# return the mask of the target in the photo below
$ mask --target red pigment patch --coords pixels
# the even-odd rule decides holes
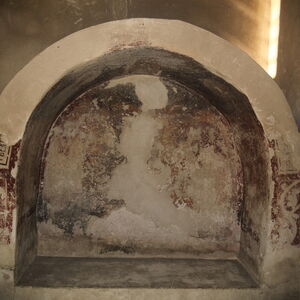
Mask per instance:
[[[281,238],[285,238],[281,234],[283,226],[295,237],[289,243],[294,246],[300,246],[300,172],[281,174],[279,171],[279,161],[275,154],[271,159],[272,175],[272,179],[274,182],[274,191],[271,206],[271,218],[273,225],[271,232],[271,237],[273,245],[278,244]],[[269,142],[269,147],[275,151],[278,145],[274,139]]]
[[[16,180],[11,174],[12,169],[14,169],[16,165],[18,159],[18,155],[20,147],[21,141],[18,141],[15,145],[11,147],[11,154],[9,162],[7,169],[0,169],[0,187],[4,192],[4,196],[0,194],[0,242],[10,244],[11,240],[12,227],[13,223],[13,211],[16,206]]]

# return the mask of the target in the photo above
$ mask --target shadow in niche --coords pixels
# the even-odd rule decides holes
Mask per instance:
[[[212,260],[171,258],[167,259],[153,258],[66,258],[38,257],[37,209],[40,181],[44,171],[43,160],[44,147],[50,130],[63,110],[75,99],[84,93],[108,81],[128,75],[146,75],[159,76],[162,80],[175,82],[196,94],[221,115],[224,121],[230,126],[241,165],[241,170],[236,176],[236,180],[241,186],[239,193],[241,200],[235,199],[234,208],[237,222],[241,228],[240,249],[237,255],[243,264],[252,275],[259,278],[259,267],[260,235],[268,191],[266,181],[266,148],[263,131],[246,96],[231,85],[210,72],[190,58],[160,49],[143,47],[114,51],[69,73],[50,89],[33,113],[29,121],[22,141],[19,170],[17,179],[18,209],[16,268],[17,284],[42,286],[53,283],[53,286],[76,286],[76,280],[85,286],[90,286],[89,283],[83,284],[83,277],[99,276],[99,281],[90,284],[97,286],[114,287],[119,286],[152,287],[255,287],[254,283],[236,260]],[[135,282],[131,272],[125,280],[115,274],[129,269],[133,270],[141,269],[141,281]],[[104,273],[88,266],[92,264],[102,266],[103,270],[109,268],[111,273],[110,277],[117,276],[109,283],[104,283]],[[59,278],[59,274],[73,274],[79,270],[80,265],[83,271],[72,279],[68,276]],[[160,278],[154,279],[155,268],[164,269]],[[220,281],[219,274],[225,272],[228,276],[228,282]],[[187,275],[178,281],[175,277],[176,272]],[[51,276],[58,276],[56,282],[49,280]],[[194,276],[198,278],[197,283],[190,279]],[[42,219],[47,220],[44,213]],[[201,274],[200,269],[206,270]],[[226,240],[226,233],[222,239]],[[156,252],[154,256],[160,255]]]

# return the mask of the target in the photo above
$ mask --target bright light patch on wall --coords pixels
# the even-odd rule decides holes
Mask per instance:
[[[281,0],[271,0],[270,19],[269,36],[268,57],[268,73],[273,79],[276,75],[277,71],[277,66],[278,44],[279,32],[280,16],[280,12]]]

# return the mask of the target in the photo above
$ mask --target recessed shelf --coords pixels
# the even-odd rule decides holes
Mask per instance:
[[[22,286],[47,287],[73,287],[96,288],[224,288],[254,288],[258,287],[257,285],[237,260],[180,259],[158,258],[89,258],[43,257],[39,256],[25,273],[17,285]]]

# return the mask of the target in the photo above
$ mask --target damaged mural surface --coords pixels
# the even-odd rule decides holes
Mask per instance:
[[[88,91],[70,103],[59,116],[49,132],[42,163],[40,191],[38,202],[38,226],[40,242],[40,252],[46,254],[57,251],[57,255],[94,255],[116,253],[142,253],[181,252],[195,254],[203,253],[209,255],[220,252],[232,253],[238,251],[239,244],[240,224],[237,216],[243,197],[243,180],[241,163],[230,126],[225,118],[201,96],[174,82],[153,76],[130,76],[103,84]],[[277,155],[278,147],[276,140],[271,140],[268,147],[274,154],[271,161],[274,190],[271,206],[272,231],[271,236],[274,249],[287,245],[300,247],[300,172],[283,168]],[[1,135],[0,148],[0,243],[9,244],[12,240],[14,210],[16,206],[16,174],[20,141],[12,146],[6,146],[5,137]],[[76,243],[82,245],[79,250],[75,248]]]
[[[274,249],[280,249],[288,245],[300,247],[300,172],[296,170],[290,169],[288,165],[280,160],[277,154],[279,147],[275,139],[269,142],[269,148],[273,151],[273,155],[271,159],[272,173],[272,179],[274,183],[274,191],[272,200],[271,217],[272,224],[271,239]]]
[[[214,255],[230,256],[239,250],[240,223],[237,217],[243,195],[243,182],[240,159],[234,141],[232,130],[226,118],[202,96],[175,82],[154,76],[135,75],[114,80],[90,89],[69,104],[56,120],[49,132],[42,164],[41,181],[38,205],[38,220],[39,250],[40,254],[72,255],[129,254],[148,254],[179,253]]]
[[[16,171],[18,154],[20,146],[20,141],[15,145],[11,147],[6,144],[4,136],[0,134],[0,243],[9,244],[11,243],[11,236],[13,229],[13,212],[16,206]]]

